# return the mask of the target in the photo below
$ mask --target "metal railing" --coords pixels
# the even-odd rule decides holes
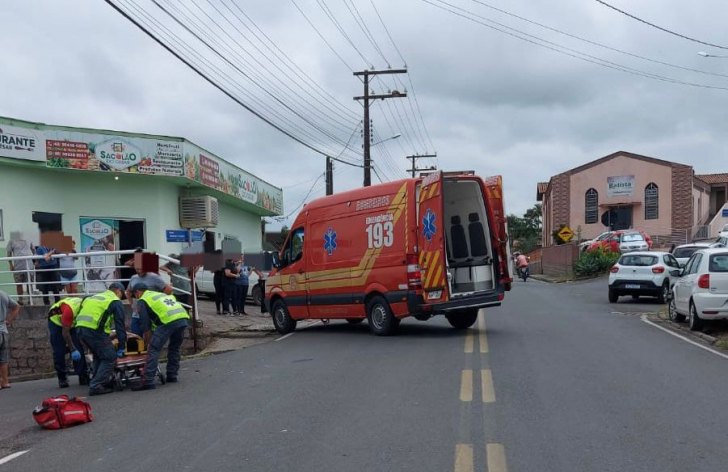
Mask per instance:
[[[120,265],[116,263],[118,256],[135,254],[135,250],[119,250],[117,251],[98,251],[82,253],[62,254],[55,254],[48,259],[59,259],[69,257],[81,261],[80,266],[47,269],[36,268],[34,262],[46,260],[45,256],[34,255],[30,256],[0,257],[0,268],[5,262],[14,264],[19,261],[26,261],[30,263],[22,265],[32,267],[18,270],[0,270],[0,274],[25,274],[25,281],[17,282],[0,282],[0,288],[6,291],[9,295],[22,303],[27,299],[29,305],[35,305],[37,300],[41,301],[45,298],[56,297],[61,298],[73,296],[86,296],[104,291],[114,282],[128,283],[130,278],[120,278],[117,270],[131,268],[126,265]],[[66,284],[61,280],[60,273],[64,271],[76,271],[75,283],[84,288],[74,293],[62,293],[58,286]],[[174,277],[189,282],[192,291],[187,291],[173,286],[173,293],[189,295],[196,313],[197,309],[197,300],[194,291],[194,273],[190,272],[191,278],[171,273],[170,278]],[[48,273],[53,272],[59,273],[57,280],[45,281],[38,281],[35,275],[39,273]],[[95,257],[114,258],[114,264],[94,264],[90,259]],[[22,296],[4,289],[9,286],[14,287],[22,286],[24,290]],[[44,293],[37,288],[43,285],[55,285],[57,290]],[[179,264],[179,260],[159,254],[159,260]],[[105,270],[107,277],[100,278]],[[187,308],[194,308],[190,305],[182,304]]]

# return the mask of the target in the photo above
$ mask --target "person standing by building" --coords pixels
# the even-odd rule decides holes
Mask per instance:
[[[50,341],[53,353],[54,366],[60,389],[69,387],[66,365],[66,353],[70,352],[74,367],[74,373],[79,376],[79,385],[88,385],[88,379],[85,359],[83,355],[84,350],[73,326],[82,304],[82,299],[77,297],[68,297],[53,305],[50,309],[48,315],[48,322]]]
[[[244,254],[242,254],[236,264],[236,271],[239,277],[235,280],[236,290],[236,300],[237,314],[242,315],[248,314],[245,311],[245,307],[249,286],[249,267],[244,265]]]
[[[112,380],[114,362],[117,357],[123,357],[126,344],[126,336],[124,312],[121,300],[124,295],[124,286],[118,282],[112,282],[108,290],[85,298],[76,318],[76,325],[79,337],[94,355],[94,374],[89,383],[89,396],[111,393],[115,390],[109,385]],[[115,328],[119,349],[115,349],[110,337],[112,324]]]
[[[10,388],[9,377],[9,366],[10,350],[8,326],[12,323],[19,313],[20,305],[9,297],[4,291],[0,290],[0,389]]]
[[[180,302],[187,305],[191,305],[190,300],[190,295],[179,291],[180,290],[191,293],[191,284],[189,278],[189,270],[179,264],[171,261],[160,267],[160,270],[165,272],[170,275],[171,283],[173,288],[176,289],[173,293],[176,299]],[[168,257],[179,260],[179,255],[175,254],[170,254]]]
[[[171,285],[166,283],[164,279],[156,273],[150,272],[145,272],[141,269],[135,268],[136,274],[131,277],[126,291],[126,295],[132,306],[131,332],[139,336],[143,334],[139,324],[139,313],[137,307],[137,299],[135,298],[131,289],[137,284],[142,283],[151,289],[157,291],[170,295],[174,292]]]
[[[24,259],[22,260],[9,261],[9,270],[13,272],[13,276],[18,296],[18,302],[21,306],[25,303],[24,296],[24,284],[27,285],[29,294],[31,293],[34,276],[34,265],[31,259]],[[10,240],[6,249],[8,257],[28,257],[34,255],[34,248],[30,241],[25,239],[22,232],[17,231],[10,234]]]
[[[230,259],[228,259],[223,270],[223,289],[224,293],[223,300],[223,315],[233,315],[237,310],[236,287],[235,281],[240,277],[237,273],[235,263]],[[232,307],[232,313],[230,310]]]
[[[38,245],[35,252],[39,256],[44,256],[43,259],[36,260],[36,279],[39,290],[43,293],[43,301],[45,305],[50,305],[48,293],[54,293],[54,302],[60,301],[59,294],[59,283],[60,279],[58,270],[59,266],[58,258],[52,258],[56,253],[55,248],[50,248],[43,245]]]
[[[140,323],[144,333],[143,337],[148,349],[141,390],[153,389],[158,366],[160,352],[168,341],[166,372],[166,381],[170,383],[177,383],[181,357],[181,348],[190,317],[184,307],[172,296],[150,290],[144,283],[137,283],[133,288],[140,314]]]
[[[224,295],[224,287],[223,283],[224,277],[224,267],[221,267],[213,273],[213,282],[215,293],[215,297],[216,311],[218,315],[222,314],[221,308],[223,303]]]
[[[63,286],[67,294],[74,294],[78,293],[78,271],[76,268],[76,256],[72,256],[69,254],[77,254],[75,241],[72,241],[72,249],[67,256],[59,258],[59,272],[61,285]]]

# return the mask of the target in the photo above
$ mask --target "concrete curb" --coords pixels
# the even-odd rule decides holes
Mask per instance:
[[[647,318],[654,322],[658,322],[661,324],[668,326],[674,330],[687,334],[691,336],[699,338],[703,340],[712,345],[716,343],[718,339],[714,337],[707,334],[701,332],[691,331],[690,329],[668,319],[664,319],[653,313],[654,314],[647,314]]]

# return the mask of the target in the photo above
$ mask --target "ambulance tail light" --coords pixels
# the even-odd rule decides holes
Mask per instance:
[[[422,277],[421,268],[418,262],[418,256],[415,254],[409,254],[406,259],[407,265],[408,287],[411,290],[422,290]]]

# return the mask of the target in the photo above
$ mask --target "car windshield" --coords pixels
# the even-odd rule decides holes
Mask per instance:
[[[624,234],[622,240],[624,242],[640,242],[644,241],[644,239],[642,235],[637,233],[630,233],[628,234]]]
[[[726,224],[722,229],[722,231],[728,232],[728,224]]]
[[[674,250],[673,255],[676,258],[688,258],[701,247],[696,246],[690,246],[688,247],[679,247]]]
[[[656,264],[658,260],[657,256],[647,255],[627,255],[620,257],[619,264],[623,266],[651,266]]]
[[[601,241],[606,239],[612,234],[611,232],[607,232],[602,234],[596,238],[597,241]]]
[[[723,253],[710,256],[709,263],[709,272],[728,272],[728,253]]]

